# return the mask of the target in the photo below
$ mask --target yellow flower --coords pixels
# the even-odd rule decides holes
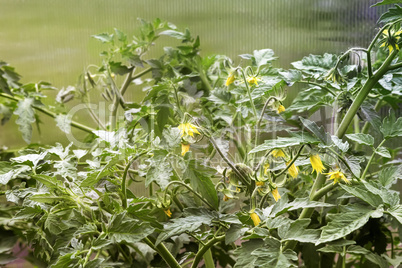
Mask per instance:
[[[190,135],[192,138],[194,135],[194,133],[199,134],[200,134],[198,130],[197,129],[198,127],[190,123],[183,123],[178,126],[179,131],[180,129],[182,134],[181,137],[183,137],[185,135]]]
[[[298,171],[299,171],[297,167],[296,167],[294,163],[288,168],[288,173],[289,173],[291,177],[296,178],[298,175]],[[285,164],[289,165],[291,161],[290,161]]]
[[[321,172],[326,169],[325,168],[323,165],[319,155],[317,154],[310,156],[310,161],[313,169],[312,174],[315,170],[318,173],[323,173]]]
[[[258,215],[254,212],[253,211],[250,215],[251,218],[254,224],[254,226],[258,226],[259,225],[261,221]]]
[[[389,53],[391,54],[394,48],[398,50],[399,50],[398,42],[402,33],[402,30],[395,32],[395,31],[391,29],[392,30],[385,29],[382,34],[383,36],[383,40],[384,42],[379,46],[382,47],[386,47],[389,49]]]
[[[267,163],[263,166],[264,170],[264,174],[267,175],[268,170],[270,166],[270,165],[271,164]]]
[[[182,150],[181,155],[183,156],[188,152],[190,148],[190,144],[183,144],[182,142],[181,146]]]
[[[258,86],[258,81],[261,81],[261,79],[255,76],[248,76],[250,77],[246,77],[248,78],[246,79],[249,84],[249,85],[256,84],[254,85]]]
[[[329,180],[334,180],[334,184],[337,183],[339,183],[340,180],[343,180],[345,183],[350,184],[350,182],[341,171],[337,170],[336,171],[328,173],[325,173],[325,175],[329,175],[330,176]]]
[[[165,208],[164,211],[166,215],[170,218],[172,215],[172,211],[171,213],[170,208]]]
[[[256,181],[256,186],[259,186],[260,187],[264,185],[265,183],[262,181]]]
[[[228,77],[226,81],[225,85],[228,86],[231,84],[235,81],[235,72],[231,72]]]
[[[279,114],[285,111],[286,110],[284,106],[283,105],[279,105],[277,108],[277,113]]]
[[[274,149],[270,154],[274,157],[276,158],[281,157],[285,157],[285,156],[284,152],[280,149]]]
[[[227,201],[231,198],[229,197],[226,195],[225,196],[224,194],[223,201]]]
[[[272,194],[276,202],[280,199],[281,199],[281,197],[279,193],[278,188],[274,188],[276,189],[272,190]]]

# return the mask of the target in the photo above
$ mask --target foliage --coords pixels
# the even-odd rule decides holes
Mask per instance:
[[[198,267],[203,258],[205,267],[225,266],[240,267],[342,267],[381,267],[398,266],[402,260],[398,250],[402,221],[402,208],[398,192],[391,189],[402,175],[401,161],[395,160],[400,148],[391,145],[402,133],[402,119],[394,113],[401,99],[402,64],[399,57],[401,8],[397,5],[381,17],[380,22],[385,23],[368,48],[351,48],[341,55],[310,55],[292,64],[294,69],[286,70],[273,67],[274,52],[268,48],[241,55],[243,66],[222,55],[200,56],[200,38],[158,19],[153,22],[141,21],[141,28],[132,39],[119,30],[92,36],[106,46],[100,66],[91,65],[82,75],[78,84],[59,90],[55,100],[44,102],[45,90],[56,90],[47,83],[23,84],[14,69],[4,62],[0,62],[0,108],[4,125],[14,113],[22,136],[29,145],[18,151],[0,150],[0,183],[4,200],[0,212],[0,232],[4,238],[0,243],[1,265],[14,261],[12,250],[16,243],[21,247],[30,246],[29,260],[40,267]],[[39,128],[42,115],[54,118],[56,126],[74,142],[67,145],[30,144],[34,122]],[[172,39],[179,43],[174,47],[165,47],[159,58],[149,58],[147,54],[159,38]],[[107,121],[96,113],[91,98],[101,96],[111,109]],[[83,106],[96,124],[95,128],[74,120],[74,111]],[[302,88],[290,106],[285,107],[288,88],[296,84]],[[315,119],[318,111],[327,111],[329,106],[334,109],[330,124]],[[84,140],[75,140],[73,128],[89,134]],[[144,97],[131,102],[125,95],[129,90]],[[349,55],[358,52],[361,58],[357,63],[349,62]],[[389,115],[382,119],[377,111],[390,108]],[[80,103],[71,108],[68,104],[72,99]],[[143,184],[149,194],[137,191]],[[395,3],[384,0],[381,4]]]

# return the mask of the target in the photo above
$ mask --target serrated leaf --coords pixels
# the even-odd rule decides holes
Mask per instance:
[[[242,243],[241,246],[236,249],[235,248],[234,254],[238,256],[237,257],[236,263],[233,268],[255,268],[254,264],[257,258],[257,256],[251,255],[252,252],[257,249],[263,247],[264,243],[262,240],[258,239],[252,239],[250,240]]]
[[[382,185],[386,187],[388,186],[388,187],[395,183],[396,182],[398,178],[402,178],[402,171],[401,166],[392,166],[390,167],[382,168],[380,171],[379,176],[379,180]]]
[[[274,51],[271,49],[264,49],[260,50],[254,50],[253,55],[253,60],[254,60],[257,67],[260,67],[266,64],[275,59],[277,58],[275,57],[274,56]]]
[[[355,177],[359,178],[361,174],[361,172],[360,159],[354,156],[345,156],[344,158],[349,167],[350,167],[351,171]],[[342,165],[343,167],[343,164]]]
[[[375,131],[379,131],[382,123],[381,122],[381,118],[376,111],[375,111],[373,106],[364,104],[361,106],[361,110],[364,116],[366,121],[367,121],[372,125],[372,129]]]
[[[306,243],[314,243],[319,239],[321,231],[316,229],[307,229],[308,225],[309,225],[311,220],[309,219],[300,219],[293,222],[285,224],[282,224],[278,229],[278,234],[282,239],[283,240],[292,240],[301,242]]]
[[[40,182],[46,186],[51,189],[57,189],[59,185],[57,178],[48,176],[43,174],[35,174],[37,175],[33,175],[32,178]]]
[[[332,141],[338,149],[339,149],[343,152],[347,152],[350,146],[348,142],[346,141],[344,142],[336,136],[334,135],[332,135],[331,138]]]
[[[372,7],[384,5],[388,5],[393,4],[402,3],[402,1],[400,0],[382,0],[382,1],[375,4],[370,7]]]
[[[402,117],[401,117],[396,120],[394,112],[390,112],[389,117],[388,115],[385,119],[384,117],[383,123],[380,129],[383,134],[385,139],[394,138],[392,137],[402,136]]]
[[[234,242],[240,238],[242,236],[243,236],[246,231],[250,229],[248,228],[244,228],[242,224],[231,224],[229,229],[226,231],[225,236],[225,243],[226,245]]]
[[[12,178],[14,174],[14,172],[12,171],[10,171],[4,174],[0,174],[0,184],[6,185]]]
[[[347,253],[351,254],[364,255],[367,259],[376,264],[380,266],[378,267],[384,268],[388,268],[389,266],[386,260],[384,259],[380,256],[368,250],[367,249],[357,245],[352,245],[347,248]]]
[[[152,161],[150,166],[146,175],[145,186],[148,187],[151,182],[155,182],[157,184],[162,188],[160,189],[165,189],[168,184],[169,184],[170,180],[170,179],[173,175],[173,170],[171,166],[170,162],[167,157],[168,157],[166,152],[161,150],[157,150],[159,151],[154,151],[154,156],[151,161]]]
[[[320,140],[325,144],[329,144],[329,143],[331,139],[329,134],[325,132],[325,131],[323,126],[319,127],[318,126],[315,122],[299,117],[303,125],[310,131]]]
[[[297,198],[291,202],[282,204],[278,202],[271,206],[263,210],[264,215],[267,217],[277,217],[277,216],[287,212],[288,211],[292,211],[303,208],[307,208],[326,207],[330,207],[334,206],[333,204],[325,203],[324,202],[312,201],[307,197],[303,198]]]
[[[387,210],[387,212],[393,216],[396,220],[398,220],[399,223],[402,224],[402,205],[397,205]]]
[[[92,37],[99,40],[103,43],[109,43],[113,41],[114,35],[112,34],[109,35],[108,33],[100,33],[102,34],[92,35]]]
[[[185,40],[189,39],[189,36],[188,36],[184,33],[178,31],[172,30],[166,30],[158,34],[161,35],[165,35],[181,40]]]
[[[372,193],[363,185],[355,185],[349,186],[341,184],[340,185],[345,191],[362,200],[366,202],[375,208],[382,204],[382,199],[379,195]]]
[[[264,141],[264,144],[262,144],[256,147],[249,152],[250,154],[262,151],[268,151],[272,149],[285,148],[305,144],[314,144],[320,142],[317,140],[312,139],[307,136],[306,137],[300,136],[296,136],[298,137],[278,137],[277,139],[273,140],[268,140]]]
[[[31,124],[35,122],[35,115],[34,111],[32,107],[34,100],[35,99],[30,98],[26,98],[18,102],[17,108],[14,112],[14,114],[18,116],[18,118],[16,122],[19,126],[19,131],[20,131],[25,142],[29,143],[31,142],[32,132],[32,126]]]
[[[402,18],[402,9],[400,6],[396,5],[395,4],[394,8],[390,8],[387,12],[382,15],[378,21],[379,25],[381,23],[385,24],[391,22],[393,22],[397,20]]]
[[[218,208],[218,198],[216,190],[211,178],[216,172],[216,170],[205,166],[193,159],[187,162],[187,166],[184,172],[184,177],[190,179],[190,184],[193,189],[198,192],[208,201],[210,205],[216,209]]]
[[[346,134],[346,137],[360,144],[361,144],[373,147],[372,146],[374,145],[374,137],[373,137],[369,134],[358,133],[354,134]]]
[[[256,267],[283,268],[292,267],[298,267],[295,263],[298,259],[297,254],[293,251],[289,249],[283,250],[281,243],[277,240],[272,238],[268,238],[264,240],[265,245],[253,251],[251,254],[257,257],[257,259],[254,263]]]
[[[61,131],[62,131],[67,134],[70,134],[71,132],[71,115],[63,114],[60,114],[56,115],[55,119],[57,127],[59,127]]]
[[[131,243],[135,243],[140,241],[152,233],[155,230],[147,223],[142,223],[136,220],[128,218],[125,213],[119,213],[121,214],[116,214],[112,217],[111,221],[107,230],[108,237],[114,243],[120,243],[124,242]]]
[[[382,146],[377,148],[376,147],[375,153],[383,157],[387,158],[391,158],[391,155],[387,148],[386,148]]]
[[[349,211],[342,213],[334,215],[333,220],[326,225],[322,228],[322,232],[320,238],[315,244],[318,245],[327,242],[333,241],[341,238],[349,234],[365,225],[371,217],[377,218],[381,217],[383,213],[383,209],[372,210],[365,207],[356,206],[350,208]]]
[[[287,83],[291,85],[296,82],[300,81],[302,78],[302,73],[300,71],[291,69],[291,70],[280,72],[278,73],[284,78]]]
[[[310,55],[305,57],[300,61],[291,63],[297,69],[310,73],[325,73],[329,71],[332,67],[334,67],[336,62],[338,58],[336,55],[330,54],[325,53],[324,55]]]
[[[195,232],[200,228],[202,224],[209,225],[211,224],[211,222],[217,215],[203,208],[188,208],[184,210],[184,218],[179,218],[173,219],[164,225],[163,231],[158,237],[155,243],[156,246],[161,242],[173,236],[181,234],[185,232]]]

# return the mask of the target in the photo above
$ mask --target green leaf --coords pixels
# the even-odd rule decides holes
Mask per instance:
[[[252,239],[250,240],[242,243],[241,246],[235,249],[234,254],[238,256],[237,257],[236,263],[233,268],[253,268],[257,267],[254,264],[257,258],[258,257],[250,254],[255,250],[260,248],[264,246],[264,242],[262,240],[258,239]]]
[[[379,175],[379,181],[382,185],[386,187],[388,186],[389,187],[397,181],[397,179],[402,178],[402,170],[401,166],[393,166],[389,167],[386,167],[381,169]]]
[[[388,5],[393,4],[402,3],[402,0],[382,0],[382,1],[375,4],[370,7],[372,7],[384,5]]]
[[[303,137],[303,135],[299,135],[301,136],[293,137],[278,137],[277,139],[273,140],[268,140],[264,141],[264,144],[258,146],[251,150],[249,153],[254,153],[262,151],[268,151],[272,149],[285,148],[305,144],[315,144],[319,142],[318,140],[311,139],[311,137],[307,136]]]
[[[402,18],[402,9],[400,6],[396,5],[395,4],[394,8],[390,8],[387,12],[382,15],[378,21],[379,24],[384,24],[395,21]]]
[[[374,137],[373,137],[369,134],[358,133],[354,134],[346,134],[346,137],[360,144],[361,144],[373,147],[372,146],[374,145]]]
[[[12,234],[13,233],[5,232],[1,232],[0,249],[0,254],[4,253],[11,252],[18,240],[18,238],[17,236]]]
[[[277,240],[273,238],[268,238],[264,240],[265,245],[253,251],[251,255],[258,257],[254,264],[257,267],[282,268],[293,267],[297,267],[296,262],[298,259],[297,254],[293,251],[289,249],[283,250],[281,243]]]
[[[379,131],[382,123],[381,120],[381,118],[375,110],[373,106],[369,105],[368,105],[364,103],[361,107],[361,110],[364,116],[366,121],[367,121],[372,125],[372,129],[375,131]]]
[[[331,139],[335,146],[343,152],[347,152],[350,147],[349,143],[346,141],[344,142],[336,136],[332,134]]]
[[[244,235],[245,232],[249,230],[249,228],[243,228],[243,225],[241,224],[231,224],[229,229],[226,231],[225,236],[225,244],[227,245],[234,242]]]
[[[325,203],[324,202],[312,201],[307,197],[303,198],[297,198],[293,201],[289,203],[286,203],[282,205],[278,202],[271,206],[263,210],[264,216],[269,217],[277,217],[277,216],[287,212],[288,211],[293,211],[298,209],[307,208],[326,207],[330,207],[334,206],[333,204]],[[285,200],[285,198],[282,199]]]
[[[109,64],[111,72],[120,75],[124,75],[130,72],[131,71],[128,67],[124,65],[120,62],[109,61]]]
[[[376,147],[375,153],[383,157],[387,158],[391,158],[391,155],[387,148],[386,148],[382,146],[377,148]]]
[[[272,61],[277,58],[275,57],[274,56],[274,51],[271,49],[264,49],[260,50],[254,50],[253,55],[253,60],[254,60],[257,67],[260,67],[267,64],[271,61]]]
[[[184,218],[179,218],[173,219],[164,225],[163,231],[158,237],[155,243],[156,246],[161,242],[173,236],[181,234],[185,232],[195,232],[200,228],[202,224],[210,225],[212,220],[218,216],[210,211],[203,208],[186,208],[184,211]]]
[[[309,130],[320,140],[325,144],[329,144],[329,143],[331,139],[329,134],[325,132],[324,128],[323,126],[319,127],[318,127],[316,123],[307,119],[305,119],[301,117],[299,117],[303,125]]]
[[[293,85],[293,83],[300,81],[302,78],[302,74],[300,71],[291,69],[291,70],[280,72],[279,73],[289,85]]]
[[[393,216],[401,225],[402,223],[402,205],[397,205],[387,210],[387,212]]]
[[[154,156],[151,161],[148,171],[146,175],[145,186],[148,187],[151,182],[154,182],[158,184],[161,188],[161,189],[165,189],[171,180],[170,179],[173,175],[173,170],[172,168],[166,151],[160,150],[155,150],[154,152]]]
[[[371,205],[371,206],[376,208],[383,203],[382,199],[379,195],[372,193],[363,185],[355,185],[349,186],[342,184],[339,185],[347,192]]]
[[[385,259],[384,259],[380,256],[368,250],[367,249],[357,245],[352,245],[347,248],[347,253],[352,254],[360,255],[364,255],[368,260],[375,264],[379,265],[379,267],[383,268],[387,268],[390,266],[389,265]]]
[[[14,172],[12,171],[10,171],[4,174],[0,174],[0,184],[6,185],[13,177],[14,176]]]
[[[165,35],[181,40],[188,40],[192,37],[189,34],[189,32],[183,33],[178,31],[172,30],[166,30],[158,34],[161,35]]]
[[[56,177],[52,177],[42,174],[35,174],[37,175],[33,175],[32,178],[40,182],[46,186],[51,189],[56,189],[60,186],[58,181]]]
[[[346,157],[345,155],[345,160],[349,167],[350,167],[351,171],[355,177],[359,178],[361,174],[360,158],[354,156],[350,156]],[[343,164],[342,162],[342,166],[343,168]],[[344,169],[346,169],[345,167]]]
[[[319,75],[327,72],[333,67],[334,67],[338,58],[336,55],[330,54],[325,53],[322,57],[322,55],[310,55],[305,57],[300,61],[291,63],[295,68],[311,74],[314,74]],[[322,78],[319,76],[317,76],[317,78]]]
[[[92,37],[99,40],[103,43],[109,43],[113,42],[114,35],[112,34],[109,35],[108,33],[103,33],[96,35],[92,35]]]
[[[61,131],[62,131],[67,134],[70,134],[71,132],[71,115],[61,114],[57,114],[59,115],[56,115],[55,119],[57,127],[59,127]]]
[[[382,209],[373,210],[366,207],[358,206],[350,206],[346,212],[338,214],[333,214],[333,220],[328,223],[327,225],[322,228],[322,232],[320,238],[315,244],[318,245],[327,242],[336,240],[341,238],[347,235],[360,228],[367,223],[370,217],[377,218],[381,217],[383,213]]]
[[[140,241],[152,233],[155,230],[150,225],[146,223],[142,223],[137,220],[131,219],[125,215],[126,213],[122,213],[118,214],[115,214],[112,218],[107,230],[108,237],[114,243],[124,243],[122,242],[131,243],[135,243]]]
[[[34,100],[35,99],[30,98],[26,98],[18,102],[18,104],[17,108],[14,112],[14,114],[18,116],[18,118],[16,122],[19,126],[19,130],[22,134],[22,136],[25,142],[29,144],[31,142],[32,132],[32,126],[31,124],[35,122],[35,115],[34,111],[32,107]]]
[[[402,136],[402,117],[401,117],[396,120],[394,112],[390,112],[389,116],[385,118],[384,118],[382,126],[380,129],[383,134],[385,139],[394,138],[392,137]]]
[[[308,112],[308,114],[312,114],[322,106],[331,104],[333,100],[333,96],[329,93],[321,88],[315,87],[311,87],[311,88],[300,91],[290,106],[286,108],[286,112],[298,112],[296,113]]]
[[[184,173],[184,177],[189,179],[191,187],[196,191],[203,197],[216,209],[218,208],[218,198],[216,190],[214,185],[211,180],[211,176],[213,176],[216,172],[216,170],[209,167],[204,166],[199,162],[194,159],[187,162],[187,167]]]
[[[279,227],[278,230],[278,234],[282,239],[283,240],[293,240],[305,243],[314,243],[319,239],[321,231],[316,229],[306,229],[310,223],[311,219],[300,219],[293,222],[284,224]]]
[[[76,263],[77,263],[79,259],[74,258],[74,253],[67,253],[67,254],[60,256],[59,257],[56,262],[56,263],[50,266],[50,267],[55,268],[60,268],[71,267],[71,264]]]

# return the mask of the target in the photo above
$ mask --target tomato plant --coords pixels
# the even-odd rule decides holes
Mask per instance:
[[[0,151],[0,183],[3,200],[0,210],[0,230],[4,238],[0,243],[0,263],[5,264],[13,260],[12,249],[16,243],[30,250],[28,260],[39,267],[197,267],[298,267],[397,267],[402,261],[399,247],[402,222],[402,208],[399,195],[392,187],[402,175],[397,143],[402,134],[402,118],[395,115],[400,108],[402,69],[400,55],[402,8],[395,4],[379,21],[382,26],[367,48],[351,48],[342,54],[309,55],[294,63],[291,70],[273,67],[276,56],[272,50],[264,49],[241,55],[241,65],[224,55],[200,56],[200,38],[192,36],[188,29],[181,31],[172,24],[157,19],[152,22],[142,21],[138,32],[131,38],[119,30],[92,36],[105,45],[101,64],[89,66],[81,76],[78,84],[59,90],[54,100],[44,92],[56,89],[46,82],[22,84],[18,73],[6,63],[0,62],[0,109],[4,125],[14,114],[22,136],[28,145],[18,152],[7,149]],[[58,144],[30,144],[33,124],[39,128],[41,116],[49,116],[72,143],[65,146]],[[148,53],[161,38],[173,38],[178,44],[174,47],[164,47],[160,58],[150,58]],[[85,110],[91,118],[80,123],[74,119],[78,110]],[[287,95],[292,87],[298,90],[296,98],[288,106]],[[84,139],[76,138],[76,130],[88,134]],[[379,109],[390,111],[386,117],[381,118]],[[349,61],[353,54],[359,55],[358,63]],[[332,115],[317,120],[317,114],[325,115],[329,110]],[[127,98],[127,92],[132,93],[133,99]],[[385,0],[380,5],[394,2]]]

